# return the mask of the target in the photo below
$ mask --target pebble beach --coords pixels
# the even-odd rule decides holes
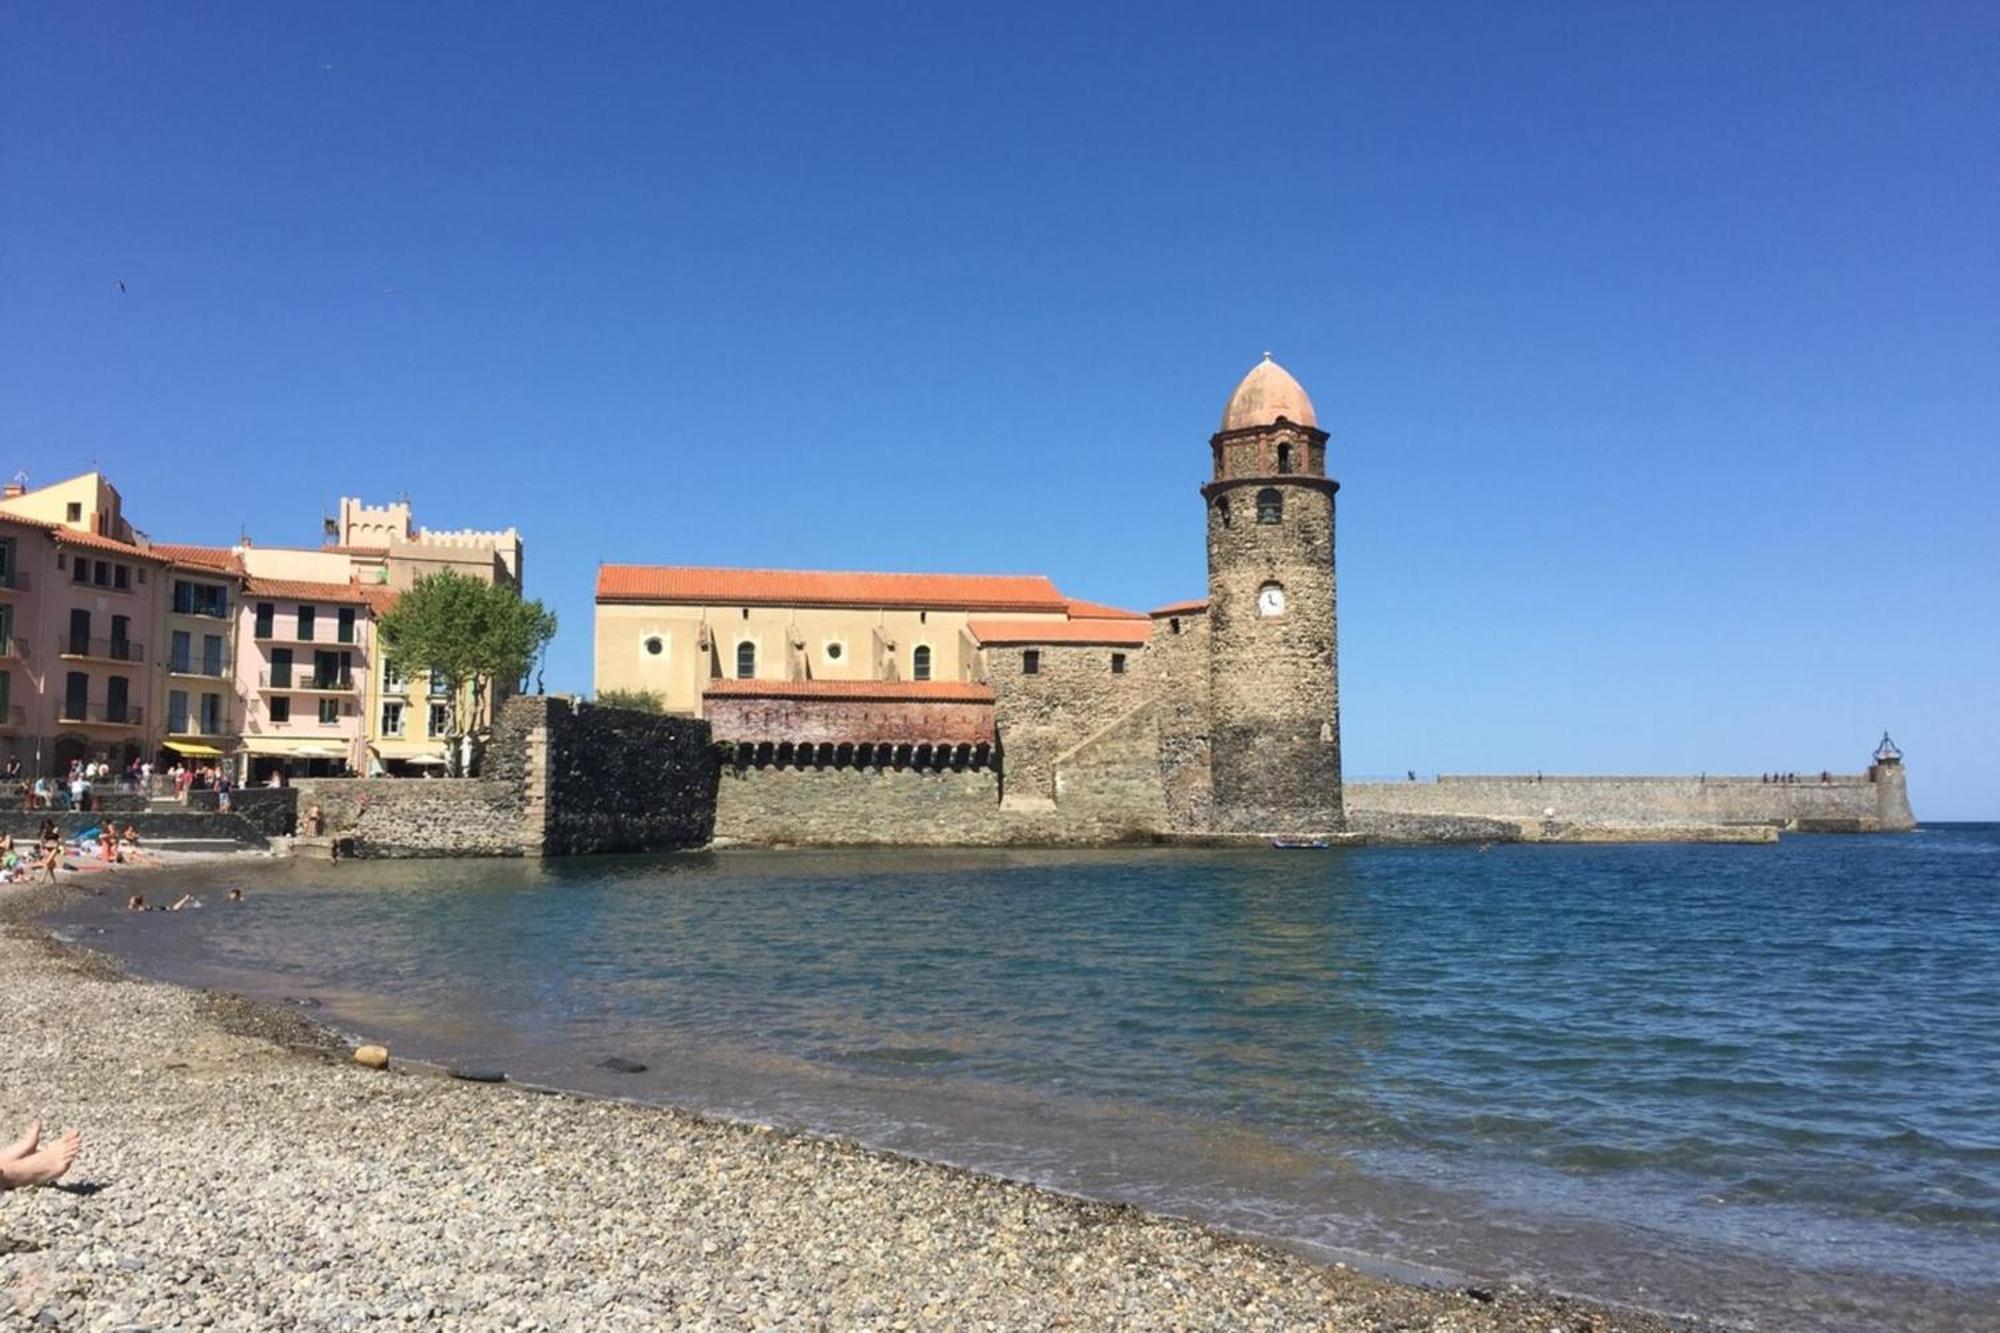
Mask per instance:
[[[61,1187],[0,1194],[0,1325],[60,1329],[351,1329],[392,1326],[450,1329],[1275,1329],[1656,1331],[1687,1324],[1514,1288],[1407,1286],[1166,1218],[820,1138],[628,1103],[454,1080],[426,1068],[362,1069],[341,1037],[296,1014],[226,996],[131,980],[101,957],[48,940],[34,914],[69,888],[11,889],[0,910],[0,1126],[81,1127],[83,1158]]]

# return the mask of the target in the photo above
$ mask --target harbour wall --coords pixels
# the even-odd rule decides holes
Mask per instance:
[[[477,779],[308,779],[296,783],[298,817],[317,804],[326,835],[347,843],[356,857],[531,856],[678,850],[706,845],[713,833],[717,772],[706,722],[592,705],[558,696],[523,696],[504,703]]]
[[[1144,702],[1036,766],[1037,781],[1023,793],[993,764],[824,764],[808,746],[790,763],[724,764],[716,797],[714,830],[719,840],[750,845],[1096,845],[1151,840],[1164,826],[1168,816],[1158,771],[1159,737],[1155,705]]]
[[[1802,776],[1797,782],[1768,782],[1754,776],[1654,776],[1442,775],[1434,781],[1347,783],[1344,798],[1350,814],[1412,816],[1466,816],[1554,824],[1570,828],[1634,828],[1663,825],[1691,827],[1757,825],[1799,831],[1868,832],[1906,830],[1915,826],[1901,764],[1884,762],[1865,773]]]

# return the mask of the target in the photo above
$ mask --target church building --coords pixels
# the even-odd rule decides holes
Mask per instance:
[[[1322,836],[1342,829],[1334,548],[1335,482],[1327,476],[1327,440],[1304,388],[1267,355],[1232,392],[1211,445],[1205,504],[1208,595],[1142,614],[1069,597],[1044,575],[858,573],[629,565],[601,565],[596,590],[595,689],[650,694],[669,712],[706,718],[727,760],[716,832],[748,841],[881,842],[1111,841],[1164,835]]]

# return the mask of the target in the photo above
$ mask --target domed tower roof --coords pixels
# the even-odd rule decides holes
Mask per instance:
[[[1272,425],[1282,418],[1295,424],[1317,429],[1316,415],[1310,399],[1299,382],[1266,352],[1263,360],[1244,377],[1232,394],[1224,412],[1220,429],[1224,432]]]

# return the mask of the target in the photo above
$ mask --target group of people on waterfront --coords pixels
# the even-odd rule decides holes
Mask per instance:
[[[164,770],[136,758],[121,771],[105,761],[73,759],[64,777],[37,776],[31,780],[24,775],[18,758],[10,759],[0,779],[12,784],[23,811],[58,809],[85,811],[98,809],[98,790],[115,784],[117,791],[151,798],[167,793],[186,805],[190,792],[211,791],[217,792],[218,808],[227,812],[233,783],[227,772],[218,765],[189,765],[178,762]]]
[[[1804,782],[1810,781],[1810,777],[1803,777],[1793,771],[1783,773],[1767,773],[1762,776],[1762,783],[1776,785],[1794,785]],[[1830,784],[1832,780],[1831,771],[1822,771],[1818,778],[1820,784]]]

